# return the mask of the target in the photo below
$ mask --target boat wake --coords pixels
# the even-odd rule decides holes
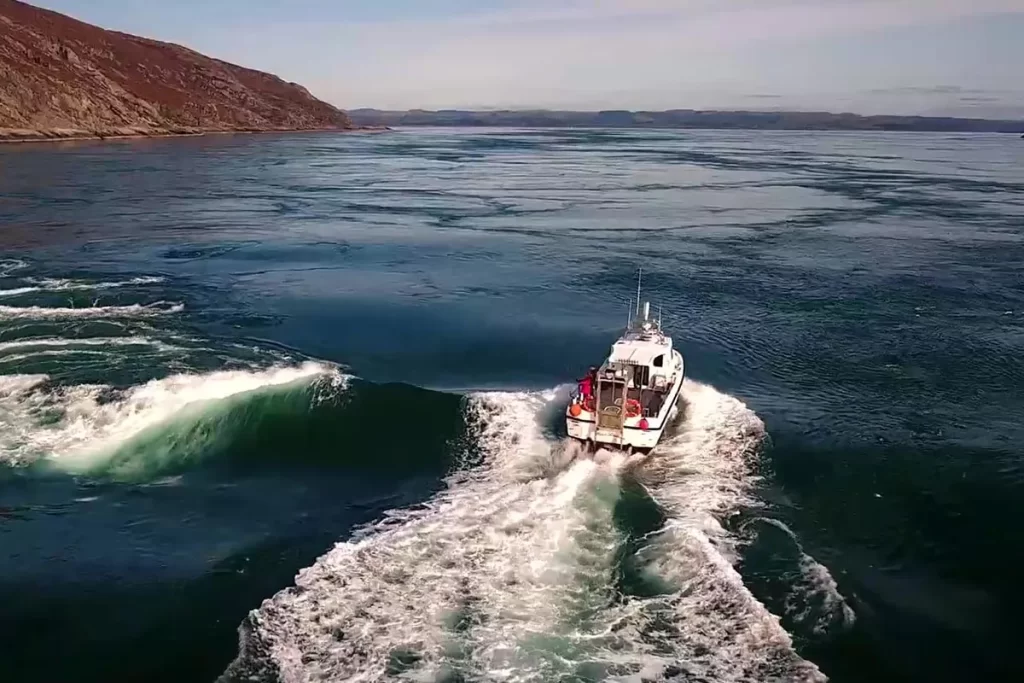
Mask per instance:
[[[758,579],[767,584],[767,592],[774,596],[773,603],[782,614],[784,622],[789,630],[805,641],[818,642],[846,631],[856,622],[856,614],[840,591],[837,582],[827,568],[808,553],[795,533],[782,521],[766,517],[756,517],[743,525],[748,529],[756,526],[756,536],[753,540],[755,552],[761,545],[766,548],[759,555],[762,570]]]
[[[721,520],[751,502],[752,468],[765,437],[762,423],[744,404],[705,385],[685,380],[681,424],[646,462],[603,451],[589,458],[550,432],[565,410],[565,390],[530,393],[483,392],[463,397],[400,385],[376,385],[348,377],[332,364],[258,358],[220,370],[221,354],[160,332],[150,318],[180,311],[182,304],[162,302],[50,309],[30,299],[21,306],[0,306],[0,321],[10,321],[0,342],[0,361],[19,374],[0,375],[0,463],[11,469],[143,483],[202,466],[233,468],[323,466],[412,475],[449,473],[444,490],[417,507],[394,510],[329,551],[241,624],[239,655],[223,675],[224,681],[435,680],[528,681],[693,679],[722,681],[821,680],[821,673],[798,656],[780,622],[750,592],[735,569],[737,544]],[[19,284],[38,288],[23,294],[153,284],[156,278],[94,283],[21,279]],[[148,381],[122,361],[159,354],[170,374]],[[403,431],[394,433],[396,405],[403,411]],[[123,384],[115,386],[105,368],[116,368]],[[0,262],[9,274],[24,264]]]
[[[592,459],[575,457],[574,446],[556,440],[545,430],[543,416],[559,409],[556,393],[486,393],[469,396],[464,407],[472,436],[445,491],[418,508],[397,510],[330,551],[296,578],[295,585],[264,602],[240,627],[240,652],[221,680],[350,681],[409,680],[501,680],[505,681],[697,679],[730,681],[823,680],[817,668],[799,657],[778,621],[749,593],[730,561],[730,539],[718,519],[743,503],[750,484],[749,459],[756,455],[764,432],[759,420],[738,401],[690,380],[683,389],[688,408],[680,431],[636,475],[659,503],[666,521],[644,534],[622,520],[637,483],[623,456],[606,453]]]

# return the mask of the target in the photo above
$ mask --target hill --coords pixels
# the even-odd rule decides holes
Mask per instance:
[[[355,124],[398,126],[556,127],[653,128],[803,130],[848,130],[1024,133],[1024,121],[1008,121],[944,117],[902,116],[865,116],[849,113],[775,111],[702,111],[698,110],[638,111],[615,110],[609,111],[506,110],[496,111],[440,110],[387,111],[372,109],[354,109],[349,112]]]
[[[0,140],[181,134],[221,131],[280,131],[353,128],[352,122],[344,112],[312,96],[305,88],[268,74],[207,57],[184,47],[99,28],[64,15],[12,0],[0,0]]]

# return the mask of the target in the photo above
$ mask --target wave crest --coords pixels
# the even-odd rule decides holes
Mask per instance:
[[[118,392],[104,385],[52,386],[47,375],[22,375],[0,376],[0,424],[3,428],[0,440],[8,466],[37,463],[71,473],[101,473],[130,478],[145,476],[193,457],[204,456],[238,434],[246,425],[244,413],[257,409],[251,401],[290,389],[299,390],[297,410],[307,410],[311,400],[309,390],[320,386],[313,381],[319,378],[331,389],[343,388],[346,380],[333,366],[310,362],[296,367],[280,367],[257,371],[240,370],[170,376]],[[229,422],[240,426],[229,429]]]

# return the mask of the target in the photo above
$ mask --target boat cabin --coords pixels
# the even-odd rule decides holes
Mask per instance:
[[[612,347],[610,355],[597,371],[594,410],[598,416],[599,426],[609,427],[620,426],[624,419],[637,417],[652,418],[659,416],[673,386],[677,370],[670,338],[663,334],[659,326],[645,314]],[[627,409],[623,415],[623,405]]]
[[[610,354],[599,368],[592,368],[575,393],[566,409],[566,426],[569,437],[592,447],[603,445],[633,453],[650,453],[657,445],[670,421],[678,414],[678,403],[684,380],[684,361],[679,351],[673,348],[672,338],[662,331],[660,312],[656,320],[650,317],[650,303],[644,303],[642,311],[639,302],[634,310],[631,305],[625,333],[612,345]],[[638,276],[637,302],[641,300],[640,280]]]

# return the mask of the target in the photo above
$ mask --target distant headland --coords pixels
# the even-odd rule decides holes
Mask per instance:
[[[355,127],[346,113],[314,97],[304,88],[269,74],[210,58],[180,46],[107,30],[14,0],[0,0],[0,141],[42,140],[203,134],[207,133],[318,130],[349,130]]]
[[[665,111],[639,111],[617,110],[595,111],[523,110],[474,111],[468,110],[421,110],[395,111],[371,109],[351,109],[349,114],[356,125],[411,126],[494,127],[563,127],[794,130],[905,131],[1024,133],[1024,120],[997,120],[966,118],[884,115],[866,116],[849,113],[786,111],[727,111],[678,109]]]

